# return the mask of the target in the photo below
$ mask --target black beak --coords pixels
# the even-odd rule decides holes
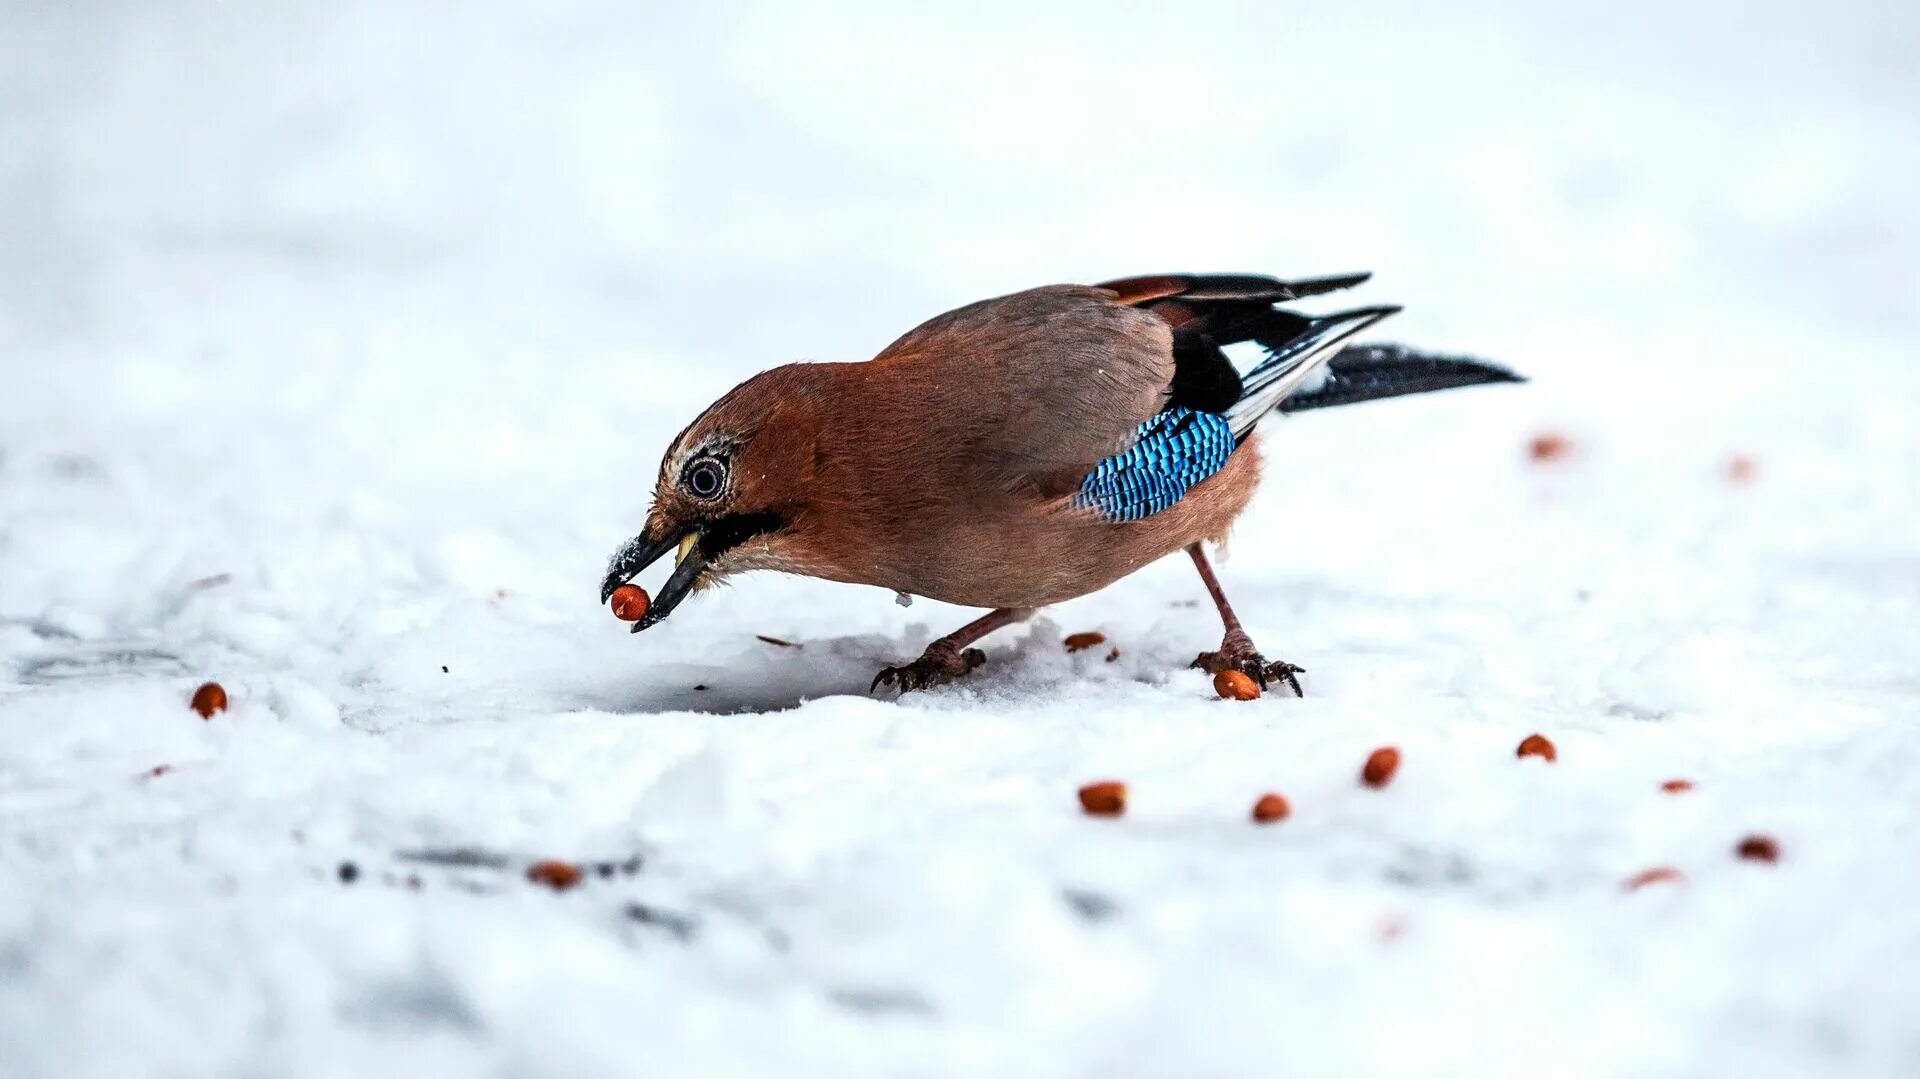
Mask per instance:
[[[632,625],[630,632],[637,633],[654,625],[666,618],[679,603],[691,592],[710,562],[702,553],[698,541],[689,547],[657,595],[653,597],[643,617]]]
[[[630,632],[638,632],[659,623],[691,592],[710,561],[700,550],[698,541],[690,544],[661,590],[652,598],[645,615],[632,625]],[[643,534],[628,542],[613,557],[602,586],[601,601],[605,604],[615,589],[681,545],[681,539],[650,540]]]
[[[617,551],[609,562],[607,574],[603,582],[600,599],[602,605],[607,602],[616,588],[626,583],[657,560],[675,549],[679,542],[676,537],[655,541],[643,534],[630,540]]]

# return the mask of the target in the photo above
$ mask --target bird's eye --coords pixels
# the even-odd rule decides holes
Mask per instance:
[[[683,482],[687,490],[696,497],[702,499],[712,499],[720,494],[726,482],[726,466],[719,460],[710,457],[697,460],[690,466],[684,477]]]

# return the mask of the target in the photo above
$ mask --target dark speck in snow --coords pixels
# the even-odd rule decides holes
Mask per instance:
[[[1077,889],[1065,889],[1062,894],[1064,900],[1077,915],[1090,922],[1099,922],[1112,918],[1118,911],[1118,906],[1110,897],[1096,892]]]
[[[664,910],[634,901],[627,906],[625,911],[626,917],[637,923],[661,929],[679,941],[686,942],[692,938],[697,928],[697,923],[693,918],[685,914]]]

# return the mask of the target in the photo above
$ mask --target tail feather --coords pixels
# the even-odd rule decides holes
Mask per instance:
[[[1275,411],[1287,413],[1481,383],[1524,380],[1503,368],[1462,357],[1427,355],[1397,346],[1345,346],[1354,335],[1400,310],[1391,306],[1361,308],[1324,316],[1305,315],[1275,305],[1349,288],[1368,280],[1370,274],[1356,273],[1290,281],[1250,274],[1163,274],[1108,281],[1099,286],[1112,291],[1116,301],[1154,313],[1172,330],[1173,375],[1167,405],[1226,417],[1236,443]]]
[[[1480,384],[1527,381],[1523,377],[1503,367],[1472,358],[1424,353],[1396,344],[1367,344],[1343,348],[1324,366],[1325,376],[1317,385],[1305,387],[1279,401],[1278,412],[1289,413]]]

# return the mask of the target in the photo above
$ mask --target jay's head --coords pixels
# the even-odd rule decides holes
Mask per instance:
[[[787,552],[804,514],[813,463],[814,414],[809,395],[788,367],[766,372],[733,389],[681,432],[664,455],[644,530],[613,555],[600,597],[604,604],[615,588],[670,552],[676,555],[676,567],[632,632],[638,632],[663,620],[688,595],[739,571],[782,568],[788,561]]]

